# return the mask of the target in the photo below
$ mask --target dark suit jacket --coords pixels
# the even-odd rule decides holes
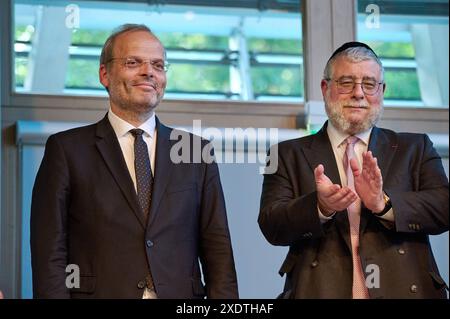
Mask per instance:
[[[383,188],[391,199],[395,215],[395,225],[384,222],[362,206],[360,230],[360,252],[363,269],[367,271],[366,278],[376,273],[372,265],[379,266],[379,288],[369,289],[370,298],[445,298],[445,283],[440,276],[429,243],[428,234],[438,234],[449,230],[449,198],[448,181],[442,166],[441,160],[428,137],[423,134],[396,133],[390,130],[374,127],[370,137],[369,148],[377,159],[383,176]],[[287,274],[284,292],[280,297],[289,298],[351,298],[352,284],[352,262],[348,220],[346,211],[336,213],[332,220],[321,225],[317,208],[317,197],[313,170],[319,163],[324,165],[326,175],[335,183],[340,184],[340,177],[325,125],[317,134],[280,143],[278,149],[278,168],[276,173],[264,176],[259,219],[260,228],[268,241],[274,245],[289,246],[289,252],[280,270],[280,275]]]
[[[34,298],[142,298],[144,280],[150,269],[154,280],[154,285],[159,298],[228,298],[238,298],[237,282],[223,194],[217,164],[202,162],[173,164],[170,158],[171,147],[179,141],[169,139],[172,130],[157,121],[157,137],[154,182],[150,212],[147,225],[140,210],[135,189],[115,134],[107,118],[95,124],[63,132],[50,136],[47,142],[44,157],[37,175],[33,191],[31,218],[31,246]],[[67,289],[65,283],[67,274],[65,270],[68,264],[76,264],[80,267],[81,281],[79,289]],[[205,141],[188,133],[190,141],[205,145]],[[192,154],[192,142],[189,147],[181,150]],[[206,288],[202,283],[200,266],[203,272]]]

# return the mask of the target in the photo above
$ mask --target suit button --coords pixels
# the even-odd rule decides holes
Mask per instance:
[[[139,289],[143,289],[146,285],[146,282],[144,280],[140,280],[137,285],[137,286]]]
[[[400,255],[404,255],[405,254],[405,250],[403,248],[399,248],[398,251],[398,252]]]
[[[413,293],[417,293],[418,287],[417,286],[413,284],[412,286],[411,284],[410,291]]]
[[[315,260],[311,263],[311,267],[315,268],[316,267],[317,267],[319,263],[317,262],[319,261]]]
[[[153,242],[151,240],[147,240],[146,242],[146,246],[148,247],[152,247],[153,246]]]

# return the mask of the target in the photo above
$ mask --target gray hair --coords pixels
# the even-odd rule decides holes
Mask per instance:
[[[340,57],[344,57],[352,62],[358,62],[372,60],[376,62],[380,66],[382,79],[380,80],[383,81],[384,77],[384,69],[382,65],[381,60],[370,50],[364,47],[351,47],[337,54],[327,62],[324,70],[323,77],[326,80],[330,79],[332,74],[332,69],[335,61]]]
[[[143,31],[147,32],[156,39],[160,41],[156,35],[152,32],[150,28],[143,24],[123,24],[113,30],[113,31],[104,44],[101,52],[100,59],[100,64],[107,64],[113,57],[113,51],[115,39],[120,35],[127,32],[139,31]],[[166,52],[164,48],[164,55],[166,59]]]

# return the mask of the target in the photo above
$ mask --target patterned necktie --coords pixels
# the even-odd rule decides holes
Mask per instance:
[[[359,228],[360,222],[361,202],[359,198],[347,208],[350,227],[350,234],[352,250],[353,270],[353,282],[352,293],[353,299],[365,299],[369,298],[368,290],[366,286],[359,253]],[[347,180],[347,186],[355,192],[354,178],[350,164],[350,159],[354,158],[357,159],[354,147],[358,140],[358,137],[350,136],[346,140],[346,151],[343,160],[344,168],[346,172]]]
[[[153,180],[150,161],[149,156],[147,145],[143,139],[143,135],[144,131],[140,129],[133,129],[129,132],[135,137],[134,146],[135,161],[134,162],[135,166],[135,170],[137,189],[137,194],[139,202],[145,221],[146,221],[149,213]]]

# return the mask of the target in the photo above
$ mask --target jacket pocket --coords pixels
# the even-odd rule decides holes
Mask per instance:
[[[296,286],[295,279],[293,273],[294,268],[297,262],[299,256],[298,254],[288,253],[279,271],[279,275],[282,276],[287,275],[286,281],[284,287],[283,292],[276,297],[276,299],[293,299],[294,295],[295,287]]]
[[[297,255],[294,255],[290,253],[288,253],[282,265],[279,270],[279,275],[283,277],[284,275],[290,273],[295,265],[295,264],[297,260]]]

